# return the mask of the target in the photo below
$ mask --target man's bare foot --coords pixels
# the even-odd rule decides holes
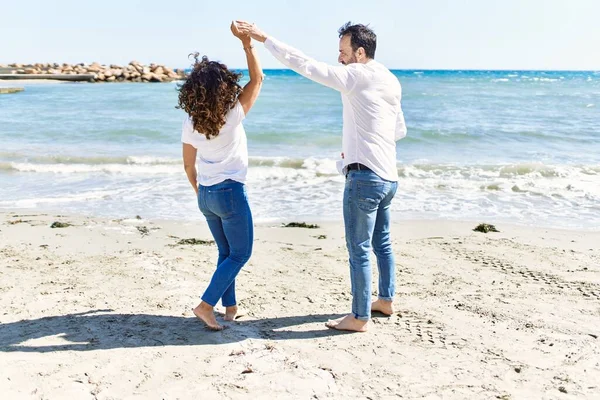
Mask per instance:
[[[329,328],[339,330],[361,332],[367,332],[367,327],[368,321],[359,320],[355,318],[352,314],[346,316],[335,320],[328,321],[325,325]]]
[[[219,325],[214,314],[213,307],[208,304],[202,301],[193,311],[194,315],[203,322],[204,322],[207,327],[211,330],[218,331],[223,330],[223,326]]]
[[[371,308],[371,312],[376,311],[388,316],[390,316],[394,313],[393,306],[393,302],[380,299],[379,299],[372,303]]]
[[[224,320],[229,321],[234,321],[236,317],[238,311],[238,307],[234,305],[235,306],[232,306],[226,307],[226,311],[225,313]]]

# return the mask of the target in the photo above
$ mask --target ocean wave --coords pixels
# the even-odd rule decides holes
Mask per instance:
[[[556,178],[574,176],[600,176],[600,164],[584,165],[553,165],[534,162],[528,163],[494,164],[445,164],[421,162],[405,164],[400,161],[397,163],[399,176],[403,178],[447,177],[452,176],[473,179],[527,177],[532,179],[541,178]],[[54,156],[50,157],[34,157],[31,162],[0,162],[0,171],[52,173],[92,173],[96,172],[109,173],[152,174],[171,173],[181,174],[182,170],[182,162],[180,158],[141,156],[103,157],[69,157]],[[249,158],[249,170],[289,170],[306,171],[317,176],[337,175],[336,160],[331,158],[272,157],[255,156]],[[37,160],[42,162],[32,162]]]
[[[526,213],[530,219],[535,221],[554,216],[588,224],[600,220],[595,208],[600,202],[600,164],[584,165],[552,165],[539,163],[489,164],[465,165],[422,162],[407,164],[398,162],[398,171],[400,176],[396,200],[393,204],[393,211],[418,215],[456,216],[493,215],[503,218],[513,216],[518,220]],[[142,159],[130,163],[89,165],[85,164],[66,164],[16,165],[26,173],[55,173],[52,177],[40,176],[39,181],[28,178],[21,188],[9,189],[0,201],[0,208],[17,208],[42,207],[75,210],[92,208],[105,213],[121,213],[125,209],[135,209],[141,215],[175,216],[198,212],[182,167],[177,159]],[[337,173],[334,159],[279,157],[251,157],[247,182],[248,191],[258,218],[289,218],[303,216],[336,217],[340,214],[345,178]],[[0,168],[16,170],[14,164],[3,163]],[[53,192],[48,192],[45,182],[53,181]],[[181,209],[181,199],[185,199],[186,208],[185,213]],[[95,174],[91,180],[85,174]]]
[[[100,165],[111,164],[138,165],[149,165],[172,164],[182,163],[179,159],[163,157],[143,156],[92,156],[88,157],[82,156],[58,155],[36,156],[30,156],[18,153],[0,153],[0,158],[18,160],[20,160],[16,162],[38,164],[63,164],[67,165],[74,164]]]
[[[61,174],[94,173],[123,174],[165,174],[180,173],[183,168],[177,165],[153,165],[117,164],[67,164],[63,163],[49,164],[21,163],[9,163],[9,168],[0,168],[1,169],[23,172],[48,173]]]

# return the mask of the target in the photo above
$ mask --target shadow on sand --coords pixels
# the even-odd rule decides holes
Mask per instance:
[[[343,332],[328,329],[323,325],[327,320],[341,317],[343,314],[325,314],[246,320],[226,324],[227,328],[220,332],[210,332],[194,317],[140,314],[116,314],[109,310],[92,310],[87,312],[20,321],[0,324],[0,352],[29,352],[84,351],[106,349],[163,346],[180,346],[211,345],[238,342],[249,338],[273,340],[310,339],[342,334]],[[36,345],[36,339],[53,337],[54,345]],[[320,322],[317,330],[299,330],[297,326]]]

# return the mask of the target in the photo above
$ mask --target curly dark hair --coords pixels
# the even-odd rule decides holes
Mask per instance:
[[[226,65],[210,60],[205,56],[199,61],[199,53],[189,54],[195,61],[192,66],[192,70],[182,85],[178,85],[179,96],[177,108],[182,109],[190,116],[195,131],[205,135],[207,139],[216,137],[226,121],[226,115],[235,105],[242,88],[239,84],[242,74],[229,70]]]

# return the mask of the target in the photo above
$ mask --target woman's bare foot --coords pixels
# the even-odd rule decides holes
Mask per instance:
[[[208,304],[202,301],[193,311],[194,315],[203,322],[204,322],[207,327],[211,330],[218,331],[223,330],[223,326],[219,325],[214,314],[213,307]]]
[[[380,299],[379,299],[372,303],[371,308],[371,312],[376,311],[388,316],[390,316],[394,313],[393,306],[393,302],[391,301],[387,301]]]
[[[355,318],[352,314],[346,316],[335,320],[328,321],[325,325],[329,328],[339,330],[361,332],[367,332],[367,327],[368,321],[359,320]]]
[[[225,313],[224,320],[229,321],[233,321],[237,318],[236,317],[238,311],[238,307],[234,305],[235,306],[232,306],[226,307],[226,311]]]

